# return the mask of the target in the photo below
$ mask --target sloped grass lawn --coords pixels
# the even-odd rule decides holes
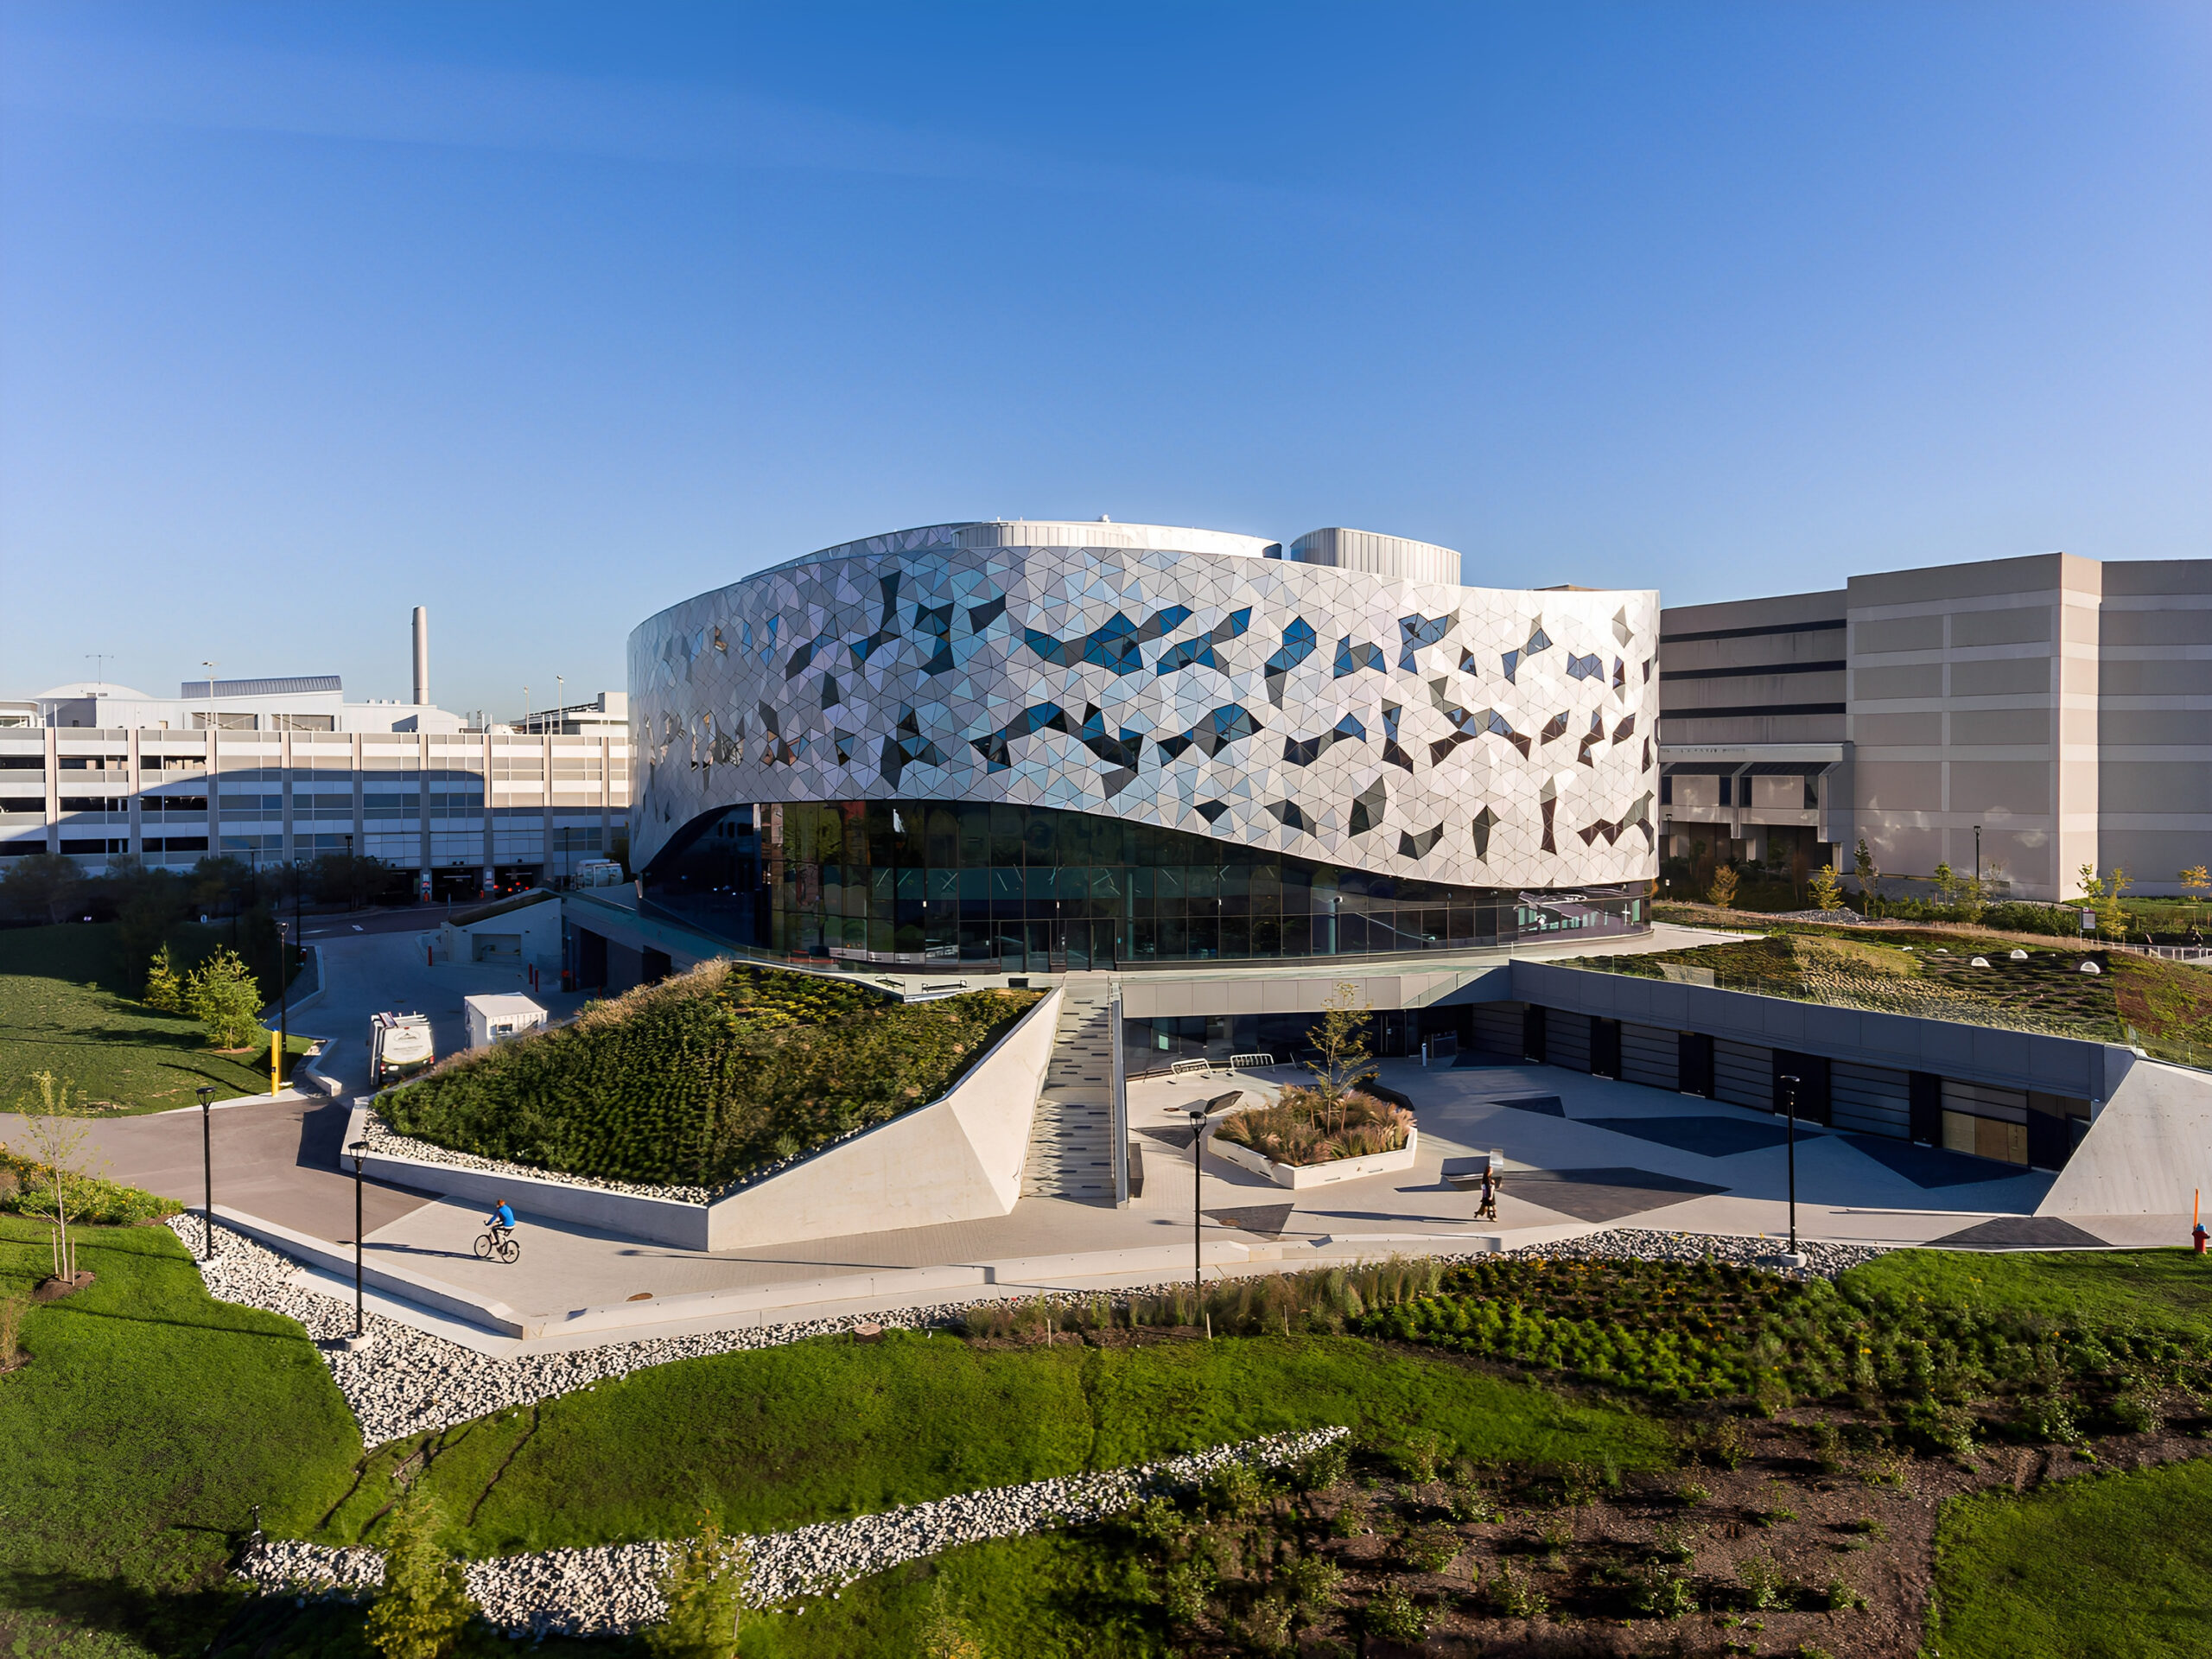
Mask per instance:
[[[110,1116],[133,1115],[196,1103],[195,1088],[212,1084],[219,1100],[264,1092],[268,1086],[268,1044],[264,1039],[257,1054],[226,1055],[207,1049],[203,1027],[188,1016],[157,1013],[122,994],[112,924],[79,924],[0,931],[0,1110],[21,1110],[34,1073],[45,1070],[73,1081]],[[226,940],[221,930],[187,924],[173,947],[181,963],[196,963]],[[294,1033],[289,1051],[296,1058],[311,1046],[308,1038]]]
[[[270,1531],[305,1530],[346,1490],[361,1449],[356,1427],[315,1349],[291,1321],[209,1299],[185,1250],[164,1226],[81,1230],[79,1262],[99,1276],[89,1288],[30,1313],[21,1341],[32,1363],[0,1378],[0,1653],[200,1654],[241,1599],[226,1583],[226,1562],[259,1503]],[[47,1229],[0,1216],[0,1288],[24,1293],[49,1269]]]
[[[1937,1538],[1936,1595],[1929,1648],[1944,1659],[2202,1659],[2212,1646],[2212,1462],[2196,1461],[2122,1475],[2076,1478],[2027,1497],[1980,1496],[1954,1500],[1945,1510]]]
[[[1103,1547],[1100,1529],[972,1544],[846,1586],[838,1599],[810,1601],[803,1615],[769,1614],[753,1617],[741,1626],[741,1650],[747,1659],[849,1659],[851,1655],[923,1655],[937,1590],[985,1654],[1039,1659],[1102,1655],[1133,1659],[1180,1650],[1166,1635],[1156,1598],[1134,1556]]]
[[[454,1058],[382,1099],[381,1112],[394,1129],[454,1149],[588,1177],[716,1187],[934,1100],[1040,999],[1040,993],[991,990],[906,1005],[867,985],[714,960],[683,976],[587,1007],[575,1023]]]
[[[2011,1313],[2066,1325],[2139,1326],[2212,1343],[2212,1258],[2176,1249],[2075,1253],[2038,1252],[1991,1254],[1924,1250],[1899,1250],[1847,1271],[1840,1282],[1870,1295],[1884,1293],[1986,1312]]]
[[[1266,1434],[1339,1423],[1383,1446],[1427,1430],[1466,1457],[1636,1469],[1666,1465],[1675,1453],[1656,1422],[1438,1359],[1397,1354],[1352,1338],[1216,1338],[1118,1348],[989,1349],[949,1336],[891,1332],[876,1345],[837,1338],[664,1365],[597,1388],[379,1450],[359,1488],[315,1536],[325,1542],[376,1541],[375,1519],[395,1494],[389,1471],[428,1452],[427,1479],[448,1516],[448,1542],[461,1554],[478,1555],[683,1535],[706,1504],[739,1531],[779,1530],[973,1490],[1141,1462]]]

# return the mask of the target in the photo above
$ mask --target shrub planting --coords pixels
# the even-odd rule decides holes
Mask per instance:
[[[717,1187],[735,1181],[935,1099],[1039,998],[1033,992],[987,991],[905,1005],[863,985],[715,961],[678,977],[587,1008],[575,1024],[456,1058],[383,1098],[384,1117],[397,1130],[457,1150],[592,1177]]]
[[[1589,1262],[1538,1259],[1493,1260],[1450,1271],[1438,1289],[1372,1305],[1350,1325],[1359,1332],[1567,1374],[1667,1402],[1832,1400],[1885,1409],[1895,1443],[1964,1456],[1979,1435],[1975,1403],[2007,1402],[2024,1438],[2070,1442],[2085,1402],[2108,1418],[2139,1420],[2141,1399],[2163,1389],[2212,1389],[2212,1344],[2131,1325],[2056,1325],[2020,1309],[1943,1302],[1853,1281],[1795,1281],[1758,1270],[1714,1263]],[[1690,1454],[1719,1469],[1743,1463],[1742,1429],[1726,1417],[1692,1437]]]

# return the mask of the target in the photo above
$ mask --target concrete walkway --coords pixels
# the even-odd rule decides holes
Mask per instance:
[[[1033,1194],[1004,1217],[749,1249],[690,1253],[524,1213],[522,1261],[510,1267],[474,1258],[479,1208],[372,1183],[367,1189],[367,1258],[434,1283],[468,1305],[501,1304],[546,1329],[528,1340],[495,1337],[379,1294],[387,1313],[493,1351],[595,1345],[610,1340],[973,1299],[978,1295],[1187,1281],[1197,1252],[1210,1274],[1274,1270],[1398,1251],[1461,1253],[1512,1248],[1617,1225],[1780,1238],[1789,1228],[1783,1124],[1768,1114],[1541,1065],[1389,1062],[1382,1077],[1415,1103],[1422,1134],[1414,1168],[1294,1193],[1211,1156],[1195,1190],[1186,1108],[1232,1085],[1224,1080],[1155,1078],[1129,1087],[1141,1182],[1126,1209]],[[2185,1243],[2189,1217],[2034,1216],[2054,1178],[1922,1147],[1803,1127],[1796,1150],[1801,1236],[1823,1241],[2012,1248]],[[283,1099],[218,1109],[213,1117],[217,1204],[329,1244],[352,1245],[353,1180],[339,1168],[345,1103]],[[321,938],[328,989],[301,1025],[334,1040],[327,1071],[359,1089],[368,1014],[394,1006],[429,1013],[442,1053],[460,1044],[464,995],[523,988],[517,969],[427,963],[416,935],[371,931]],[[189,1110],[93,1125],[94,1169],[197,1206],[201,1195],[198,1113]],[[1476,1197],[1441,1180],[1443,1160],[1495,1148],[1510,1169],[1497,1224],[1475,1223]],[[304,1274],[302,1281],[351,1298],[333,1274]],[[542,998],[561,1014],[585,999]],[[0,1135],[19,1141],[20,1125],[0,1118]],[[1281,1067],[1261,1080],[1300,1080]]]
[[[693,1253],[524,1214],[524,1259],[511,1267],[475,1259],[470,1248],[481,1224],[476,1206],[441,1200],[412,1208],[371,1231],[368,1255],[550,1324],[547,1334],[499,1347],[556,1347],[764,1321],[834,1317],[857,1308],[916,1306],[984,1295],[1188,1281],[1200,1251],[1209,1278],[1402,1252],[1479,1252],[1567,1237],[1614,1225],[1783,1238],[1788,1229],[1785,1127],[1768,1114],[1538,1065],[1472,1065],[1425,1071],[1415,1062],[1391,1062],[1383,1080],[1414,1100],[1423,1131],[1414,1168],[1295,1193],[1213,1157],[1194,1189],[1186,1105],[1227,1087],[1223,1079],[1154,1079],[1131,1085],[1132,1126],[1142,1148],[1143,1190],[1125,1210],[1029,1196],[1005,1217],[750,1249]],[[2182,1243],[2187,1217],[2073,1218],[2063,1237],[2031,1213],[2053,1178],[1897,1143],[1878,1146],[1804,1125],[1798,1141],[1799,1226],[1805,1239],[1902,1245],[1952,1240],[1984,1248]],[[1441,1180],[1444,1159],[1491,1148],[1504,1152],[1510,1171],[1497,1224],[1475,1222],[1476,1197]],[[592,1335],[552,1328],[582,1318]]]
[[[311,1098],[283,1097],[214,1109],[208,1121],[216,1203],[335,1242],[352,1240],[354,1205],[353,1179],[340,1171],[339,1152],[347,1119],[346,1104]],[[78,1169],[168,1197],[197,1211],[205,1196],[200,1113],[195,1106],[154,1115],[92,1122]],[[372,1231],[430,1202],[433,1196],[367,1181],[362,1196],[365,1224]],[[33,1153],[22,1117],[0,1114],[0,1139],[27,1156]]]

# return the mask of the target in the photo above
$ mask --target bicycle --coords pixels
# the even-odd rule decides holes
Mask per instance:
[[[474,1254],[480,1259],[490,1259],[495,1256],[503,1263],[511,1265],[518,1260],[521,1254],[521,1245],[510,1230],[493,1227],[475,1239]]]

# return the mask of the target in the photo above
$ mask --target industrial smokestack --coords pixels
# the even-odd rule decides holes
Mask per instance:
[[[412,702],[417,705],[427,705],[429,702],[429,658],[427,608],[418,606],[413,609],[412,629],[413,665],[413,685]]]

